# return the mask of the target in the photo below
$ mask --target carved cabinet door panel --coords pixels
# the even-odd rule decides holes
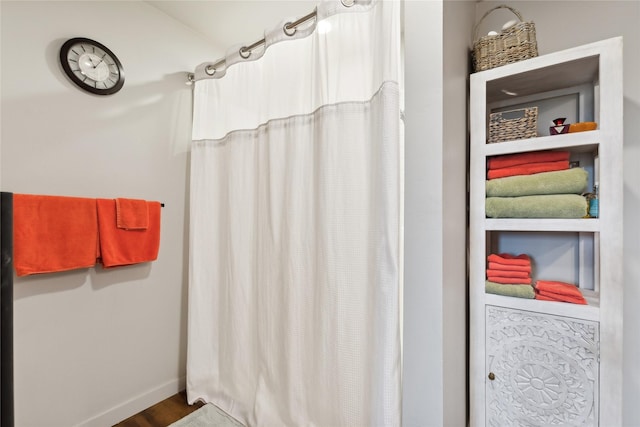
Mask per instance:
[[[599,363],[598,357],[599,327],[597,322],[511,309],[494,306],[486,306],[486,366],[487,370],[486,385],[486,414],[488,426],[598,426],[598,391]]]

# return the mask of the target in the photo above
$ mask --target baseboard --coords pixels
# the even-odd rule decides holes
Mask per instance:
[[[185,389],[186,380],[185,376],[180,378],[170,381],[156,388],[135,397],[125,402],[89,419],[78,424],[74,427],[99,427],[112,426],[117,423]]]

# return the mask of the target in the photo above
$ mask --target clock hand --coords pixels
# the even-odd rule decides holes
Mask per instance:
[[[94,69],[103,62],[104,62],[104,59],[106,55],[105,53],[100,59],[100,60],[94,67]]]
[[[106,55],[105,53],[100,59],[97,64],[94,64],[93,59],[90,55],[89,57],[89,61],[93,69],[96,69],[103,61],[104,63],[104,59]]]
[[[94,65],[93,59],[91,55],[87,55],[89,61],[91,66],[95,69],[97,65]]]

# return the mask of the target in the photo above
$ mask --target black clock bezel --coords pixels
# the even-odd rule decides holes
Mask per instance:
[[[77,86],[84,90],[97,95],[110,95],[116,93],[123,87],[125,79],[124,70],[120,61],[114,53],[108,48],[102,44],[94,40],[82,37],[76,37],[68,40],[61,46],[59,55],[60,63],[67,77]],[[100,89],[85,83],[74,73],[69,64],[67,58],[68,53],[72,47],[81,43],[93,45],[107,53],[113,60],[118,69],[119,75],[118,81],[112,88]]]

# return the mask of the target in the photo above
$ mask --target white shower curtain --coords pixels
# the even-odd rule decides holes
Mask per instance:
[[[287,37],[280,28],[266,34],[266,47],[244,60],[237,54],[227,55],[227,67],[208,78],[203,63],[196,71],[190,205],[190,259],[187,382],[188,400],[211,402],[249,426],[399,426],[401,409],[401,299],[403,147],[400,113],[401,97],[400,4],[396,1],[371,1],[346,7],[339,1],[324,1],[317,6],[318,21]]]

